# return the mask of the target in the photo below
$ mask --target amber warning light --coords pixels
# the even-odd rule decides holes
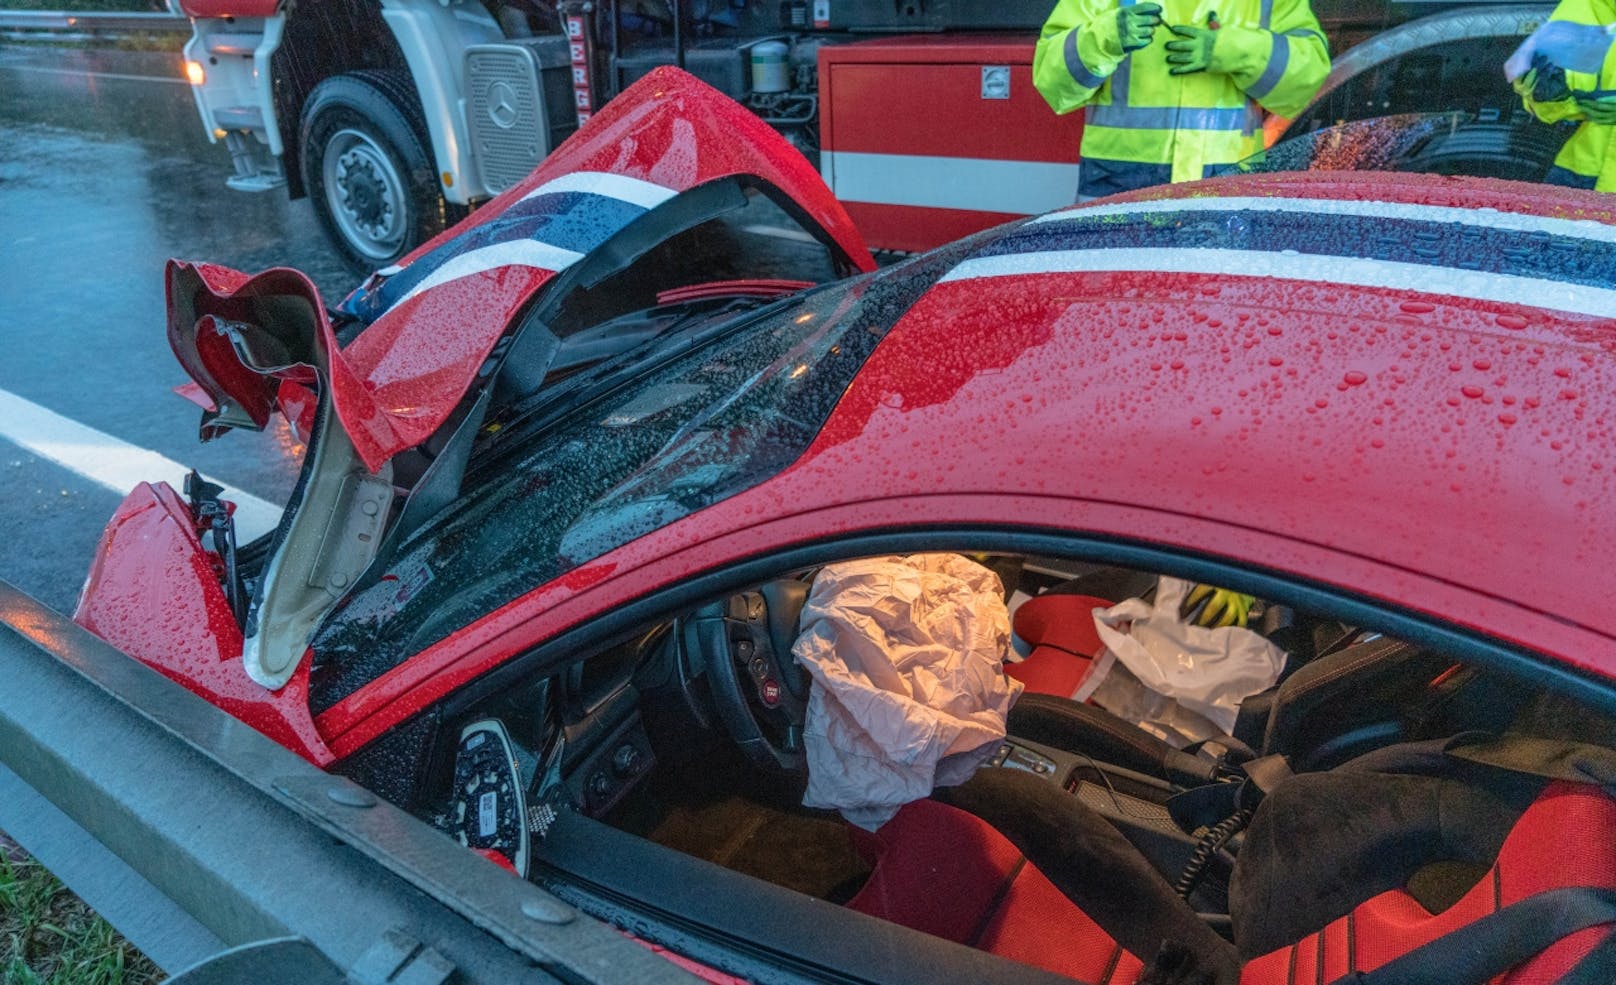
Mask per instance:
[[[184,64],[185,74],[187,81],[194,86],[200,86],[204,84],[205,78],[205,70],[200,62],[187,60]]]

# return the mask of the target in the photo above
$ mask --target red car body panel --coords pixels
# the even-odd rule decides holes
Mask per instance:
[[[1412,291],[1252,277],[1114,272],[1015,276],[940,282],[901,318],[866,363],[809,450],[779,476],[579,567],[439,642],[318,716],[320,730],[343,756],[520,651],[690,574],[835,534],[948,524],[1050,528],[1218,555],[1424,613],[1604,676],[1616,678],[1616,571],[1598,560],[1616,554],[1616,471],[1606,457],[1616,413],[1616,321],[1547,308]],[[1534,196],[1522,186],[1376,175],[1379,201],[1464,204],[1468,186],[1479,201],[1533,213]],[[1542,195],[1543,210],[1616,223],[1596,196]],[[1369,186],[1353,175],[1303,179],[1309,197],[1350,199]],[[1252,192],[1244,179],[1190,190]]]
[[[314,727],[307,704],[307,658],[287,686],[271,693],[248,678],[241,661],[242,637],[213,566],[218,556],[202,547],[187,505],[167,483],[141,484],[124,500],[103,533],[74,618],[82,626],[277,741],[321,766],[335,759]]]
[[[279,292],[309,305],[318,324],[335,411],[367,467],[373,471],[398,452],[421,444],[441,426],[469,388],[494,345],[531,299],[557,272],[515,261],[479,266],[405,297],[384,311],[345,349],[340,348],[314,286],[293,272],[272,271],[254,278],[220,268],[179,264],[170,278],[170,338],[179,359],[217,405],[226,398],[244,407],[260,427],[274,406],[274,386],[236,360],[222,326],[198,326],[199,318],[238,319],[242,301]],[[759,118],[685,72],[663,66],[636,82],[544,160],[531,176],[406,257],[401,270],[498,219],[505,210],[555,179],[584,172],[608,173],[680,192],[727,177],[744,176],[767,183],[795,202],[860,270],[875,265],[857,229],[805,160]]]
[[[1014,527],[1134,541],[1234,561],[1429,615],[1607,677],[1616,677],[1616,571],[1600,560],[1616,553],[1616,470],[1605,459],[1616,414],[1616,319],[1557,308],[1552,291],[1511,302],[1437,291],[1261,276],[1137,268],[1050,273],[1010,266],[995,276],[945,277],[898,319],[867,361],[806,453],[773,478],[568,571],[431,645],[322,713],[310,736],[300,682],[249,710],[262,730],[294,737],[311,757],[345,757],[471,680],[557,634],[702,571],[832,536],[926,525]],[[530,270],[464,278],[433,289],[444,299],[395,305],[335,359],[334,388],[365,413],[344,422],[378,462],[441,422],[539,277]],[[673,188],[758,171],[791,195],[814,192],[803,207],[852,250],[861,243],[801,159],[770,161],[773,132],[687,77],[668,69],[646,77],[636,98],[619,98],[527,182],[478,215],[487,222],[530,189],[570,171],[606,169]],[[1616,224],[1604,197],[1507,183],[1382,174],[1313,174],[1224,179],[1121,196],[1104,205],[1193,196],[1264,197],[1456,207]],[[223,634],[185,674],[192,688],[240,701],[234,686],[247,683]],[[205,626],[207,581],[195,560],[166,569]],[[197,278],[223,307],[252,290],[252,281],[196,267]],[[204,388],[230,374],[203,332],[191,355]],[[138,573],[103,558],[93,583],[116,597]],[[113,633],[109,609],[87,588],[84,616]],[[162,630],[133,642],[143,659],[162,661]],[[276,395],[263,382],[245,395],[269,405]],[[175,621],[172,644],[195,628]]]
[[[275,14],[280,6],[280,0],[181,0],[178,7],[186,16],[194,18],[251,17],[266,17]]]
[[[1343,171],[1302,171],[1232,176],[1199,182],[1157,186],[1106,198],[1106,204],[1203,197],[1213,194],[1228,197],[1244,196],[1274,198],[1324,198],[1345,201],[1375,201],[1504,212],[1611,224],[1616,222],[1616,207],[1602,194],[1569,190],[1558,186],[1441,175]],[[1084,206],[1075,206],[1062,212],[1078,211]]]
[[[301,272],[280,268],[252,276],[216,265],[170,262],[167,277],[170,345],[197,385],[186,396],[201,405],[236,405],[261,428],[277,409],[304,440],[313,422],[316,374],[328,379],[337,416],[371,468],[429,436],[463,397],[494,343],[554,271],[516,266],[483,271],[424,292],[383,313],[347,350],[340,349],[317,289]],[[106,528],[75,616],[82,625],[322,766],[334,758],[313,724],[307,704],[307,661],[285,687],[271,693],[248,678],[241,664],[242,638],[183,500],[165,484],[133,491]],[[458,227],[421,248],[414,257],[498,217],[503,208],[552,178],[581,171],[608,171],[679,191],[730,176],[751,176],[787,193],[862,270],[874,267],[859,235],[807,162],[759,119],[685,73],[663,68],[645,77],[554,153],[534,175]],[[237,323],[270,324],[305,354],[283,367],[251,369],[236,354]]]

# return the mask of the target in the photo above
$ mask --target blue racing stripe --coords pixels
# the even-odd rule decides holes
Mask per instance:
[[[1477,271],[1604,288],[1616,281],[1616,245],[1536,231],[1524,232],[1425,220],[1331,214],[1234,210],[1104,215],[1022,225],[973,255],[979,257],[1090,249],[1169,248],[1201,248],[1360,258]],[[1252,273],[1261,275],[1260,258],[1254,257]]]
[[[584,192],[555,192],[540,194],[514,204],[496,218],[468,230],[411,263],[408,267],[368,291],[362,288],[349,295],[337,309],[366,323],[372,322],[444,264],[464,253],[502,243],[531,239],[577,253],[587,253],[648,210],[612,197]]]

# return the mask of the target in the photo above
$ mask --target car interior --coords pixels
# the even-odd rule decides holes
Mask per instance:
[[[1533,899],[1575,889],[1616,890],[1616,721],[1592,703],[1509,669],[1272,600],[1242,595],[1239,614],[1185,602],[1184,621],[1243,625],[1285,653],[1278,680],[1241,701],[1232,729],[1199,741],[1077,699],[1103,652],[1093,613],[1158,592],[1158,573],[1026,554],[969,554],[997,577],[1014,636],[1005,672],[1024,688],[974,777],[907,804],[873,832],[803,803],[810,677],[791,653],[819,567],[790,571],[625,632],[554,670],[504,673],[356,755],[342,769],[478,850],[618,927],[746,980],[1027,980],[1327,983],[1401,955],[1408,962],[1464,930],[1489,941],[1473,981],[1552,982],[1600,953],[1606,928],[1534,919]]]

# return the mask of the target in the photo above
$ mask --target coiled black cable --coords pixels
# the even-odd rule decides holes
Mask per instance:
[[[1186,901],[1205,876],[1206,870],[1217,853],[1228,841],[1245,828],[1252,818],[1252,810],[1241,809],[1206,831],[1197,844],[1174,886],[1175,893]]]

